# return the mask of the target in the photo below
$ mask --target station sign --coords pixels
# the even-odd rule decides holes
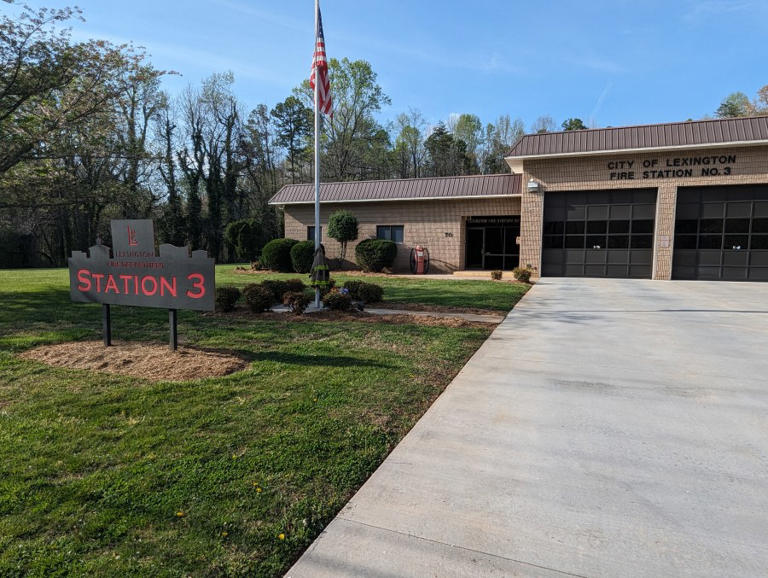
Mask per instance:
[[[89,248],[88,254],[75,250],[69,260],[70,292],[71,301],[118,305],[159,308],[174,310],[182,309],[204,311],[213,311],[215,306],[215,278],[214,259],[209,258],[206,251],[200,250],[190,252],[188,248],[162,244],[156,254],[153,220],[112,220],[111,227],[113,245],[111,253],[109,247],[100,244]]]

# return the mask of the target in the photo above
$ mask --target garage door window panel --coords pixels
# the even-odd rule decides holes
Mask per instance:
[[[630,245],[632,249],[647,249],[652,248],[653,244],[653,235],[632,235]]]
[[[629,235],[610,235],[608,238],[608,242],[607,247],[610,249],[625,249],[629,248]]]
[[[585,237],[582,235],[574,236],[576,235],[566,235],[565,240],[565,249],[576,249],[581,248],[582,250],[585,246]]]
[[[751,239],[751,250],[768,250],[768,235],[753,235]]]

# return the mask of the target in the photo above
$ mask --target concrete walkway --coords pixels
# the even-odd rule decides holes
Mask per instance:
[[[292,577],[609,576],[767,576],[768,564],[768,284],[553,279],[539,282],[493,334],[437,401],[288,574]]]

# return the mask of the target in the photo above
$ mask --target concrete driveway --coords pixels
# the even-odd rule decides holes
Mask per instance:
[[[768,576],[768,284],[579,279],[542,280],[496,330],[452,384],[288,574],[292,577],[355,576],[387,577],[404,576]]]

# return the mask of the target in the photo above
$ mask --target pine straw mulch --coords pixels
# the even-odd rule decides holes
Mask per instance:
[[[155,381],[182,381],[227,375],[244,369],[249,365],[247,361],[237,356],[216,351],[201,350],[180,346],[175,353],[170,351],[168,345],[149,343],[115,341],[111,347],[105,347],[101,341],[82,341],[40,346],[22,353],[21,357],[31,360],[35,360],[52,366],[95,371],[137,377]]]

